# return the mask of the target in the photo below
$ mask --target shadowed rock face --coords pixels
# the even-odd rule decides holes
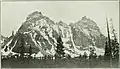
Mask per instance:
[[[4,46],[6,39],[7,41],[7,37],[5,37],[1,35],[1,47],[3,47],[3,44]]]
[[[21,51],[21,37],[24,38],[24,44],[25,50],[23,51],[27,53],[28,51],[29,53],[29,48],[31,45],[32,49],[32,53],[38,53],[39,51],[43,52],[41,53],[46,55],[48,53],[45,53],[48,49],[49,53],[53,45],[54,46],[56,45],[54,44],[56,39],[57,33],[53,28],[52,26],[56,24],[55,23],[47,17],[42,15],[40,12],[34,12],[32,13],[28,16],[26,20],[21,26],[16,33],[9,45],[10,50],[13,46],[12,52],[13,51],[14,52],[20,53]],[[54,40],[52,39],[54,38]]]
[[[60,36],[62,37],[63,44],[66,50],[70,52],[75,54],[75,50],[78,49],[83,49],[84,47],[95,46],[99,48],[104,48],[104,44],[105,36],[100,32],[99,28],[95,22],[85,17],[84,17],[79,21],[75,23],[68,25],[61,21],[57,23],[55,23],[49,18],[45,16],[43,16],[41,12],[36,11],[32,13],[26,18],[26,20],[21,26],[16,33],[8,42],[4,47],[9,46],[8,48],[14,52],[19,53],[21,50],[21,38],[24,38],[24,48],[25,48],[24,52],[29,52],[29,48],[31,45],[32,49],[32,53],[36,53],[41,52],[41,54],[46,55],[54,55],[56,53],[55,50],[57,43],[57,37]],[[77,46],[74,46],[75,45]]]

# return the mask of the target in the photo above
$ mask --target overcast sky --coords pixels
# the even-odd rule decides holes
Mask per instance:
[[[100,28],[101,32],[105,35],[106,35],[106,28],[105,17],[112,18],[113,20],[113,24],[115,28],[116,31],[119,32],[119,3],[117,2],[104,1],[102,2],[96,1],[98,2],[92,1],[91,2],[85,1],[86,2],[81,1],[77,2],[79,1],[43,1],[29,2],[25,1],[27,2],[2,2],[2,18],[1,27],[2,25],[1,34],[4,36],[10,36],[12,31],[13,30],[17,30],[28,15],[28,14],[33,13],[31,12],[38,10],[36,11],[41,11],[43,15],[47,16],[51,19],[56,22],[60,20],[64,21],[66,23],[75,22],[81,19],[81,17],[86,16],[95,21]]]

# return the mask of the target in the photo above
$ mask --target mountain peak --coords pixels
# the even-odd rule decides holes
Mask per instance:
[[[61,20],[57,23],[63,23],[63,21]]]
[[[90,17],[84,16],[81,18],[82,19],[77,22],[77,23],[81,25],[86,25],[93,26],[93,25],[97,26],[96,22],[89,18]]]
[[[89,20],[87,21],[91,20],[88,16],[84,16],[80,19],[84,21]]]
[[[61,19],[57,24],[63,26],[67,26],[66,22],[65,24]]]
[[[42,13],[38,11],[35,11],[30,14],[28,16],[26,20],[28,20],[32,18],[36,18],[42,16]]]
[[[82,20],[86,20],[87,18],[88,17],[84,16],[83,15]]]
[[[34,11],[34,12],[29,15],[33,15],[38,14],[42,15],[42,13],[38,11]]]

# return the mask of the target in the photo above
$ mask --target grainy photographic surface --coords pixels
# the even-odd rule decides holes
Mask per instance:
[[[10,2],[1,2],[1,56],[1,67],[4,68],[119,68],[119,2],[117,1],[31,1],[19,1],[13,2],[8,1]]]

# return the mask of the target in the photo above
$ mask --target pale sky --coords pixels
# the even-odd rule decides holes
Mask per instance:
[[[47,16],[55,22],[59,22],[57,21],[61,20],[66,23],[75,22],[81,19],[81,17],[86,16],[90,18],[95,21],[100,28],[101,32],[105,35],[106,35],[106,25],[105,20],[106,16],[113,19],[113,24],[119,36],[119,2],[115,1],[117,2],[103,1],[104,2],[96,1],[97,2],[93,1],[34,1],[36,2],[31,1],[27,2],[28,1],[21,2],[17,1],[19,2],[2,2],[2,13],[1,21],[2,19],[1,26],[1,34],[4,36],[10,36],[12,32],[13,29],[14,31],[18,29],[22,23],[23,21],[24,23],[25,19],[28,15],[29,14],[36,10],[42,12],[43,15]]]

